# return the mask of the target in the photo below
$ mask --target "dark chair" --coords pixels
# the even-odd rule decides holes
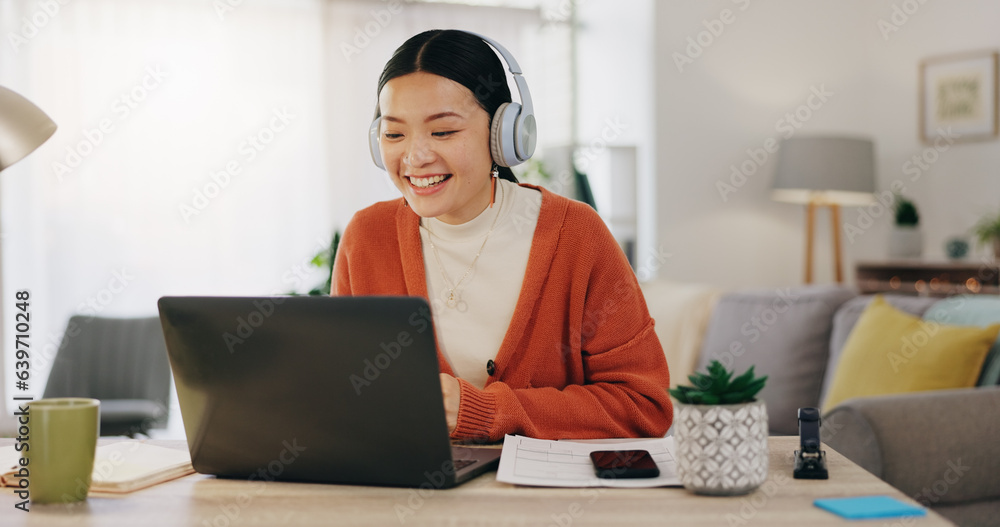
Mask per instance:
[[[141,318],[110,318],[82,316],[71,316],[50,373],[43,397],[88,397],[100,400],[101,436],[147,434],[151,428],[165,427],[169,409],[170,371],[161,324],[157,317]]]

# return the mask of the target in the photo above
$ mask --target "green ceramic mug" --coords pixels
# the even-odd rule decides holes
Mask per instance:
[[[50,398],[28,403],[29,433],[26,450],[21,453],[28,461],[28,488],[31,501],[38,503],[71,503],[86,499],[91,483],[97,441],[99,434],[99,400],[86,398]]]

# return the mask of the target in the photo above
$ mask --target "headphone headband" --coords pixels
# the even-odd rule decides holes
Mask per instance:
[[[466,33],[479,37],[497,50],[507,64],[509,70],[514,77],[514,81],[521,101],[522,108],[528,112],[533,114],[533,108],[530,94],[526,82],[523,77],[521,68],[511,53],[503,46],[496,41],[483,35],[473,32],[466,31]]]

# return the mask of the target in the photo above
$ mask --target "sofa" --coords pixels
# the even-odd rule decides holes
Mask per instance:
[[[711,287],[654,282],[642,286],[671,370],[671,385],[685,383],[688,373],[703,371],[713,359],[740,373],[753,365],[758,375],[768,375],[768,383],[758,396],[766,403],[772,435],[797,435],[797,408],[818,406],[823,412],[822,443],[959,525],[1000,525],[1000,386],[1000,345],[992,335],[986,345],[989,349],[981,368],[977,365],[974,387],[855,397],[825,406],[833,387],[850,383],[843,370],[838,380],[838,367],[857,360],[860,344],[855,340],[847,360],[843,355],[853,331],[875,297],[838,285],[799,286],[725,292]],[[885,295],[876,304],[908,316],[921,317],[926,323],[953,326],[986,326],[1000,322],[1000,298],[993,296],[939,298]],[[866,331],[873,332],[871,314],[865,322]]]

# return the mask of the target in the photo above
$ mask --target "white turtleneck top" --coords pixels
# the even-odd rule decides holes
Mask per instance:
[[[502,179],[498,181],[494,207],[488,207],[477,217],[463,224],[451,225],[434,218],[421,218],[421,240],[428,294],[437,339],[442,353],[451,365],[456,375],[482,389],[488,379],[487,363],[496,356],[513,315],[524,278],[533,237],[541,205],[541,192]],[[495,220],[496,223],[476,263],[454,291],[458,303],[454,308],[447,305],[448,293],[468,270]],[[436,256],[430,241],[437,247]]]

